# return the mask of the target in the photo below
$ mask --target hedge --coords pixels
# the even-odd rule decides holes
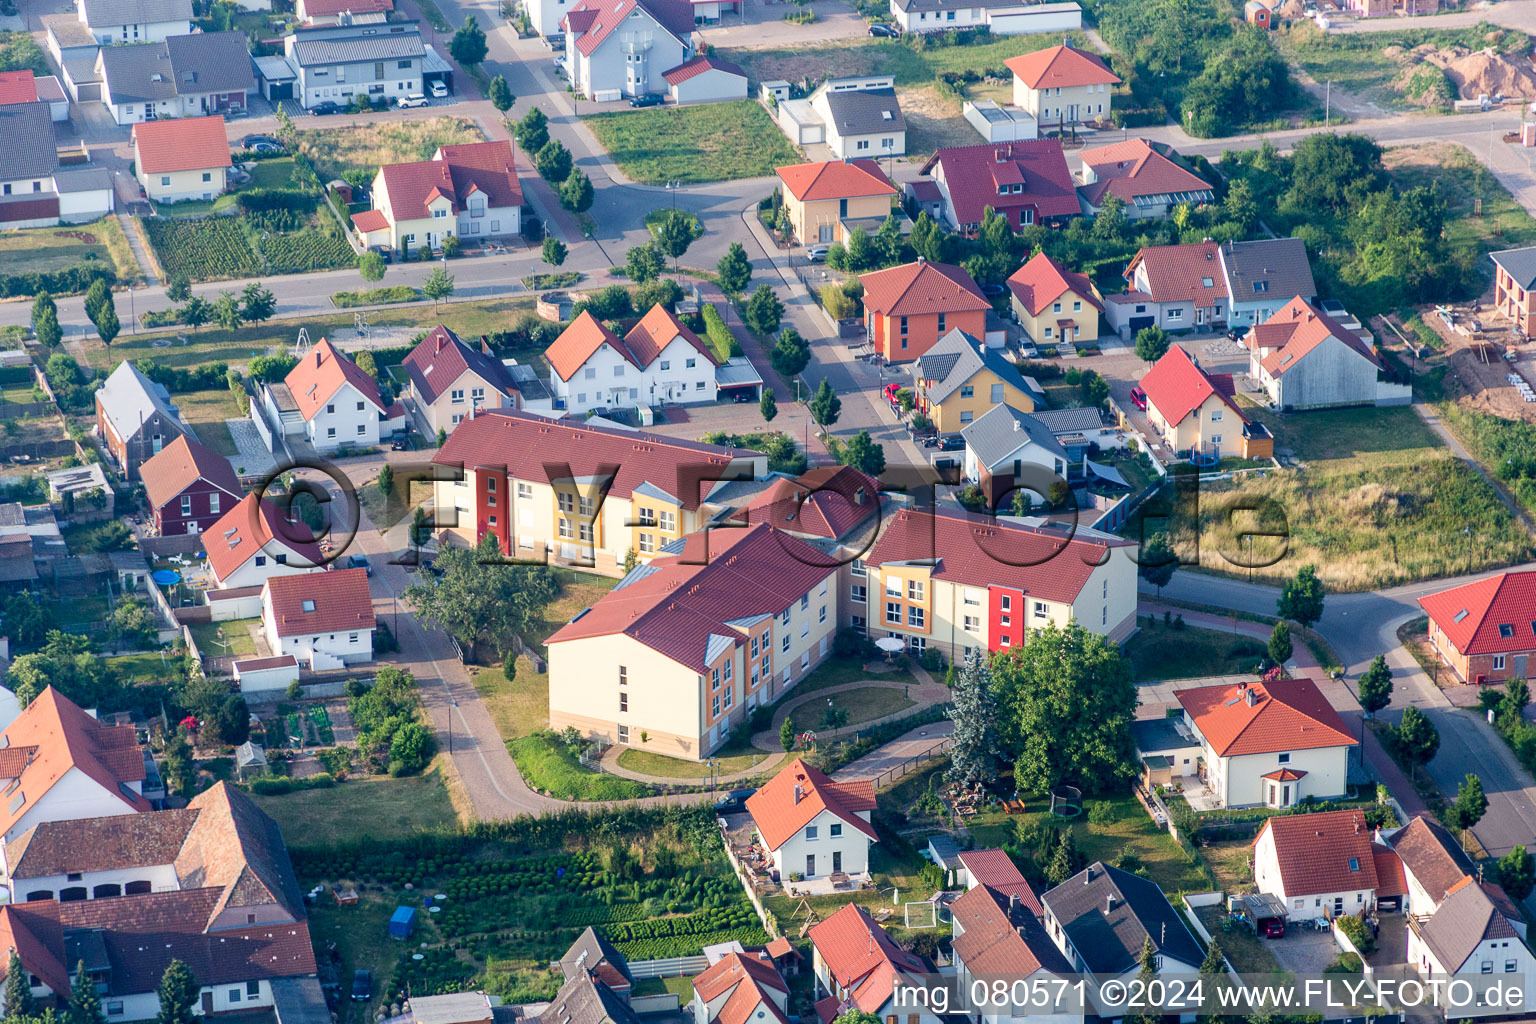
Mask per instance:
[[[314,195],[299,190],[282,189],[254,188],[237,194],[237,203],[244,212],[251,213],[273,211],[286,211],[298,213],[310,213],[316,208],[318,201]]]
[[[109,287],[115,286],[117,279],[114,269],[103,264],[94,263],[76,265],[59,270],[0,276],[0,297],[33,296],[45,290],[54,296],[84,292],[98,279],[106,281]]]
[[[726,325],[714,304],[705,303],[701,311],[704,322],[706,334],[718,358],[722,363],[733,357],[743,355],[738,341]]]
[[[279,795],[302,790],[332,788],[336,785],[336,779],[328,773],[322,772],[315,775],[303,778],[294,778],[286,776],[268,776],[255,779],[248,785],[252,792],[261,795]]]
[[[349,308],[360,306],[415,302],[423,299],[424,295],[421,290],[410,286],[399,285],[378,288],[359,292],[336,292],[331,297],[333,304],[338,308]]]

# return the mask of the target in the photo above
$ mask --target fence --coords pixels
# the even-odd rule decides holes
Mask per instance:
[[[0,420],[16,419],[57,414],[58,410],[56,406],[48,402],[13,403],[5,402],[0,402]]]
[[[630,1009],[638,1015],[665,1013],[676,1013],[680,1008],[681,1003],[679,995],[673,993],[644,996],[632,996],[629,1001]]]
[[[954,743],[953,737],[949,736],[941,739],[929,747],[899,764],[882,772],[872,780],[874,788],[878,791],[911,773],[923,764],[941,757]]]
[[[640,979],[691,976],[709,967],[708,959],[703,955],[688,956],[628,962],[628,966],[633,978]]]
[[[1224,892],[1218,892],[1187,894],[1184,898],[1185,905],[1182,912],[1195,931],[1208,947],[1213,942],[1213,936],[1200,919],[1196,911],[1197,907],[1222,904],[1224,897]],[[1235,970],[1230,960],[1223,953],[1223,963],[1229,977],[1234,984],[1241,984],[1241,979]]]
[[[782,936],[776,917],[765,909],[761,901],[751,874],[740,861],[733,850],[728,835],[722,830],[722,843],[728,862],[743,888],[760,921],[770,938],[778,938]]]

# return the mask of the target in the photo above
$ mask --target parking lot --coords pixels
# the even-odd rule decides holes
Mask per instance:
[[[1274,955],[1282,969],[1299,974],[1318,974],[1339,955],[1340,951],[1329,930],[1310,930],[1303,928],[1297,920],[1291,920],[1288,924],[1285,936],[1278,939],[1264,939],[1264,944]]]

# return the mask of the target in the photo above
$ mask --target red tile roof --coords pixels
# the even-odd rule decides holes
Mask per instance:
[[[1055,529],[1009,524],[992,518],[957,512],[933,513],[903,508],[888,520],[886,527],[865,558],[871,567],[900,562],[932,562],[932,578],[978,588],[1007,587],[1053,602],[1072,603],[1081,592],[1095,568],[1110,556],[1110,548],[1130,546],[1131,542],[1116,538],[1072,536]]]
[[[741,516],[748,523],[767,523],[786,532],[828,539],[840,538],[879,513],[880,499],[878,482],[852,467],[818,467],[794,479],[781,477],[749,501]]]
[[[1406,895],[1408,891],[1404,866],[1397,854],[1388,847],[1373,842],[1371,849],[1377,880],[1376,893],[1377,897]]]
[[[1210,374],[1203,370],[1181,346],[1174,344],[1138,383],[1151,403],[1170,425],[1177,425],[1213,395],[1219,397],[1246,424],[1247,418],[1233,400],[1234,386],[1231,374]]]
[[[1465,656],[1536,650],[1536,571],[1501,573],[1424,596],[1417,601],[1445,637]]]
[[[693,27],[693,14],[691,4],[682,0],[580,0],[566,16],[568,32],[580,33],[575,45],[583,55],[590,56],[607,37],[637,9],[651,21],[686,45],[691,38]],[[579,14],[584,16],[572,21]]]
[[[694,990],[701,999],[707,1002],[745,982],[750,989],[754,984],[786,993],[790,990],[771,961],[759,959],[756,955],[732,951],[727,953],[692,979]]]
[[[273,577],[267,580],[263,605],[270,600],[277,636],[283,637],[342,631],[372,630],[376,622],[365,568]]]
[[[1452,834],[1437,822],[1423,815],[1416,815],[1401,829],[1385,837],[1386,842],[1400,859],[1406,871],[1412,874],[1429,897],[1437,903],[1461,883],[1462,879],[1476,867]]]
[[[930,967],[921,957],[899,948],[861,905],[849,903],[826,919],[811,927],[808,933],[813,945],[820,954],[835,985],[847,991],[851,1002],[864,1012],[873,1013],[879,1010],[891,996],[901,973],[925,973]]]
[[[227,139],[224,118],[220,115],[190,118],[175,118],[135,123],[132,129],[136,160],[141,171],[155,174],[226,167],[231,165],[230,147]]]
[[[51,990],[62,997],[67,997],[71,990],[68,967],[63,963],[64,951],[63,929],[59,919],[60,903],[50,900],[0,907],[0,980],[8,973],[9,951],[14,949],[25,968]]]
[[[1213,241],[1194,244],[1147,247],[1139,250],[1126,268],[1125,277],[1130,282],[1138,266],[1145,265],[1148,286],[1147,293],[1155,302],[1191,301],[1198,307],[1211,307],[1226,297],[1226,284],[1219,259],[1219,245]]]
[[[390,208],[397,221],[431,217],[427,204],[440,196],[448,198],[452,212],[463,212],[471,195],[478,191],[486,194],[488,207],[521,206],[522,191],[515,169],[515,159],[510,141],[500,141],[442,146],[437,154],[441,159],[386,165],[381,170]]]
[[[643,370],[651,365],[671,342],[680,337],[713,365],[719,365],[719,360],[708,346],[662,305],[657,304],[621,339],[585,309],[546,350],[545,357],[562,380],[568,381],[606,344],[638,369]]]
[[[677,498],[684,509],[696,510],[702,497],[719,484],[708,478],[724,476],[733,459],[760,457],[758,453],[628,430],[557,421],[541,416],[507,410],[490,410],[462,421],[432,460],[434,464],[463,467],[467,472],[482,467],[503,470],[516,479],[549,483],[550,468],[568,466],[572,475],[577,478],[612,471],[608,496],[628,499],[634,488],[645,482]]]
[[[174,441],[142,464],[140,471],[143,484],[151,508],[159,509],[176,499],[190,486],[201,480],[218,487],[238,501],[243,497],[242,489],[230,461],[182,434]]]
[[[1385,367],[1369,344],[1330,316],[1298,296],[1294,298],[1262,324],[1253,326],[1244,341],[1250,351],[1273,350],[1263,357],[1260,365],[1273,376],[1280,376],[1296,365],[1308,354],[1332,336],[1380,370]]]
[[[989,310],[992,306],[964,268],[947,264],[929,262],[920,258],[916,262],[896,267],[864,274],[859,278],[865,289],[864,300],[866,308],[887,316],[905,316]]]
[[[1093,206],[1101,206],[1105,193],[1115,195],[1127,203],[1133,203],[1136,197],[1174,195],[1189,193],[1213,193],[1211,185],[1175,162],[1147,140],[1138,138],[1084,150],[1080,155],[1084,167],[1092,169],[1097,181],[1083,187],[1083,195]]]
[[[1090,280],[1086,275],[1067,270],[1059,263],[1041,250],[1007,279],[1007,285],[1031,316],[1038,316],[1064,294],[1070,292],[1101,312],[1103,307]]]
[[[776,850],[824,811],[833,814],[872,840],[878,838],[872,825],[856,812],[873,811],[875,807],[873,784],[867,780],[842,782],[835,780],[796,757],[746,801],[746,807],[769,850]]]
[[[390,225],[388,219],[382,211],[374,210],[366,210],[352,215],[353,226],[359,231],[364,233],[388,229]]]
[[[744,983],[738,985],[716,1014],[712,1024],[761,1024],[766,1020],[782,1024],[789,1024],[788,1018],[763,986],[753,983]]]
[[[422,400],[429,404],[433,403],[469,370],[505,395],[513,395],[517,389],[506,367],[492,355],[463,341],[451,330],[441,324],[432,329],[406,357],[403,364]]]
[[[708,71],[715,70],[746,78],[748,73],[737,64],[709,55],[699,55],[675,67],[663,72],[663,77],[670,85],[678,85]]]
[[[879,195],[897,195],[898,190],[873,159],[858,159],[850,161],[826,161],[782,166],[775,169],[786,190],[800,201],[834,200]]]
[[[1099,57],[1068,45],[1060,45],[1010,58],[1004,65],[1031,89],[1076,87],[1093,84],[1119,84],[1122,80],[1112,73]]]
[[[836,572],[836,559],[783,532],[764,525],[742,529],[721,529],[689,535],[684,554],[657,557],[647,564],[645,573],[615,588],[545,641],[549,644],[623,633],[684,666],[703,672],[714,660],[708,657],[712,637],[733,638],[744,644],[749,633],[745,623],[779,614]]]
[[[952,942],[954,954],[969,976],[1017,980],[1027,978],[1042,969],[1065,974],[1072,968],[1035,917],[1041,910],[1032,911],[1015,906],[1006,893],[984,883],[971,888],[952,903],[951,910],[958,927]]]
[[[1307,775],[1307,771],[1283,767],[1262,775],[1263,779],[1282,782],[1293,782],[1298,781]]]
[[[23,70],[0,72],[0,105],[20,104],[37,102],[39,99],[33,71]]]
[[[1281,880],[1287,899],[1306,895],[1376,889],[1378,882],[1375,854],[1371,840],[1372,832],[1361,811],[1351,809],[1277,816],[1268,819],[1254,842],[1256,847],[1266,831],[1272,836]],[[1396,860],[1390,851],[1383,851]]]
[[[1037,221],[1080,215],[1080,200],[1059,139],[1042,139],[937,150],[922,170],[923,175],[933,173],[936,167],[947,185],[957,224],[980,224],[987,206],[1017,221],[1017,210],[1034,209]],[[999,188],[1007,185],[1010,189],[1007,195],[999,195]],[[1020,192],[1011,191],[1014,184],[1023,186]]]
[[[1286,680],[1215,685],[1174,691],[1174,695],[1218,757],[1356,745],[1357,741],[1312,679],[1299,678]]]
[[[680,338],[708,360],[711,365],[718,366],[719,361],[712,349],[678,319],[669,309],[658,303],[651,308],[645,315],[625,336],[624,342],[640,367],[648,366],[661,356],[667,346]]]
[[[349,12],[355,15],[368,13],[391,12],[395,9],[392,0],[303,0],[304,13],[309,19],[334,16],[344,12]]]
[[[1037,917],[1043,916],[1044,911],[1037,894],[1006,851],[999,849],[962,851],[957,855],[974,883],[991,887],[1006,897],[1015,897]]]
[[[376,380],[364,371],[348,356],[323,337],[285,377],[285,382],[292,394],[304,419],[310,421],[344,384],[350,384],[382,414],[384,408]]]
[[[255,555],[260,554],[266,544],[275,540],[302,560],[291,564],[302,566],[317,566],[323,564],[323,556],[308,526],[299,520],[288,521],[273,502],[251,493],[221,517],[203,536],[209,563],[216,579],[221,582]]]

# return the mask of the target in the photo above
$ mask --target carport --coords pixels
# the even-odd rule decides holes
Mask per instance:
[[[740,396],[753,400],[760,399],[763,379],[746,356],[736,356],[716,368],[716,380],[719,397],[723,400],[729,398],[733,400]]]

